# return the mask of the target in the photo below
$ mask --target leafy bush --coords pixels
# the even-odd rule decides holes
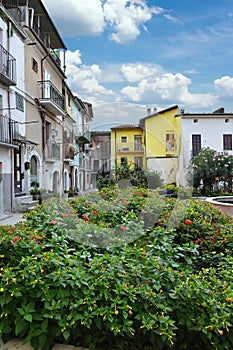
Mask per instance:
[[[156,191],[135,188],[131,194],[115,188],[68,201],[58,199],[48,200],[25,215],[25,222],[18,224],[14,227],[0,226],[0,303],[1,307],[0,320],[0,332],[4,341],[17,336],[32,344],[34,349],[50,350],[54,342],[89,347],[89,349],[116,350],[132,349],[143,350],[192,349],[196,350],[233,349],[233,343],[232,242],[233,223],[231,217],[223,214],[209,204],[192,200],[181,200],[159,196]]]

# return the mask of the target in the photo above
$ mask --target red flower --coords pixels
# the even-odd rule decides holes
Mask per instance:
[[[85,221],[89,221],[89,219],[87,215],[85,213],[83,216]]]
[[[18,241],[21,239],[19,238],[21,237],[17,236],[13,239],[12,243],[14,244]]]
[[[186,219],[185,222],[185,224],[190,225],[192,224],[192,221],[188,219]]]
[[[122,226],[120,227],[124,232],[126,230],[126,226]]]
[[[92,210],[92,214],[93,214],[97,215],[98,213],[98,211],[94,210]]]

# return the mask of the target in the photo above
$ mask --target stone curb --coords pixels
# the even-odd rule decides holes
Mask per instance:
[[[30,344],[26,344],[22,345],[23,341],[19,339],[14,339],[4,344],[2,340],[0,338],[0,350],[33,350],[33,349]],[[73,346],[71,345],[55,344],[52,350],[88,350],[88,348],[78,347]]]

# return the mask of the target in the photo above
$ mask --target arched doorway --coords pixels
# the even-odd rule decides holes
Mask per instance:
[[[65,170],[64,173],[64,191],[69,191],[69,178],[67,170]]]
[[[53,174],[53,191],[54,193],[58,193],[59,191],[59,172],[57,171],[56,170]]]
[[[38,173],[39,163],[38,159],[34,154],[31,158],[30,163],[30,185],[35,182],[39,183],[39,171]]]

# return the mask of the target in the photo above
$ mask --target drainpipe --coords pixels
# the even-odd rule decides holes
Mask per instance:
[[[11,212],[13,212],[14,206],[13,204],[14,200],[14,157],[13,150],[11,147],[10,152],[10,163],[11,181]],[[8,110],[9,111],[8,114],[10,130],[10,135],[11,141],[13,141],[12,128],[11,108],[11,107],[10,88],[8,88],[7,91]],[[10,21],[8,21],[7,24],[7,51],[10,52],[10,38],[12,26]]]
[[[42,96],[40,97],[44,98],[44,87],[43,83],[44,79],[44,69],[43,71],[44,66],[43,64],[45,59],[49,56],[48,52],[41,60],[41,73],[42,89]]]
[[[44,165],[45,157],[45,110],[44,112],[43,108],[40,103],[38,98],[35,98],[35,101],[38,107],[39,112],[41,117],[42,123],[42,157],[43,163]]]

